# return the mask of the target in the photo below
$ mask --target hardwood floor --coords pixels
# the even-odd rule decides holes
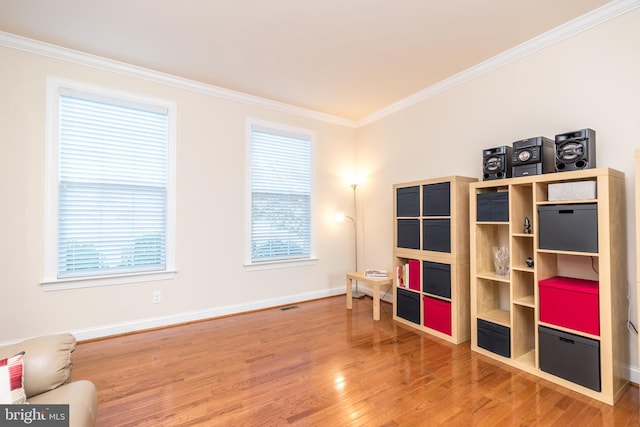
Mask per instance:
[[[98,426],[360,426],[571,426],[617,426],[640,425],[638,388],[632,385],[614,408],[470,351],[468,342],[457,346],[405,328],[392,321],[392,305],[383,302],[380,321],[372,321],[372,299],[354,300],[353,311],[346,310],[344,296],[296,304],[293,308],[268,310],[78,344],[74,357],[73,379],[89,379],[97,386],[99,397]]]

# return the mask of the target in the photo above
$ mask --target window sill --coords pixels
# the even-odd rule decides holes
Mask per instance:
[[[94,287],[118,285],[151,281],[168,280],[175,278],[177,271],[173,270],[172,271],[150,272],[106,276],[84,277],[63,279],[45,280],[41,284],[44,291],[54,291]]]
[[[286,268],[299,267],[313,265],[317,264],[318,258],[313,257],[311,258],[307,258],[296,260],[271,261],[267,262],[253,263],[245,263],[244,266],[246,271],[254,271]]]

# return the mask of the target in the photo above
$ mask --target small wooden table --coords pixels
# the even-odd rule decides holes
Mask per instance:
[[[373,289],[373,320],[380,320],[380,286],[389,285],[393,285],[393,278],[388,275],[386,278],[382,277],[365,277],[364,272],[353,272],[351,273],[347,273],[346,278],[346,305],[347,309],[352,309],[352,292],[353,280],[359,281],[370,285]]]

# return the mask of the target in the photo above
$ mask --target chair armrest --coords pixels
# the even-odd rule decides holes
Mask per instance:
[[[96,388],[90,381],[84,380],[79,380],[68,383],[48,392],[30,398],[28,403],[33,404],[69,404],[69,427],[89,427],[94,426],[97,415],[98,399]]]
[[[25,355],[23,360],[24,366],[24,385],[27,398],[56,388],[69,381],[72,367],[71,354],[75,350],[76,340],[72,334],[67,333],[37,337],[23,342],[0,348],[0,358],[7,357],[25,350]]]

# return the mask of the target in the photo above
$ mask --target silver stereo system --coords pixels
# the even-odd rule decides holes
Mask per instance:
[[[554,140],[541,136],[524,139],[513,142],[511,146],[501,146],[483,150],[483,161],[482,172],[484,181],[514,177],[518,177],[595,168],[596,164],[595,130],[588,128],[556,135]]]
[[[555,171],[555,165],[554,161],[555,155],[555,146],[554,141],[546,137],[538,136],[513,142],[512,177],[536,175],[553,172]]]

